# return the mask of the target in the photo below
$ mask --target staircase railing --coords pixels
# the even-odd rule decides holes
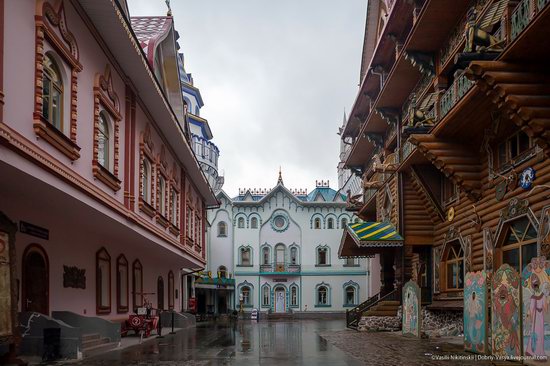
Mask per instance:
[[[379,302],[382,301],[400,301],[401,289],[394,289],[394,290],[384,295],[383,296],[379,293],[371,297],[362,303],[350,310],[346,310],[346,327],[356,329],[363,313],[367,311]]]

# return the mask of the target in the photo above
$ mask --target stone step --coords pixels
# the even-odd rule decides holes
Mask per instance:
[[[83,343],[88,341],[93,340],[100,339],[101,337],[99,333],[95,333],[91,334],[84,334],[81,336],[82,340]]]
[[[396,316],[397,314],[397,310],[394,311],[390,310],[389,311],[385,310],[369,310],[362,315],[365,316]]]
[[[92,339],[88,339],[84,341],[83,339],[82,344],[82,350],[86,350],[102,344],[109,343],[109,339],[107,338],[94,338]]]
[[[114,342],[109,342],[111,343],[105,343],[94,346],[87,349],[83,349],[82,352],[82,356],[85,357],[89,357],[103,353],[116,348],[118,347],[118,343]]]

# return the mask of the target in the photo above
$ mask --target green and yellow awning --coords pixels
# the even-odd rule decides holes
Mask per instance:
[[[346,225],[339,250],[339,256],[343,258],[348,257],[369,257],[380,252],[384,248],[402,247],[404,240],[399,234],[393,225],[388,222],[362,222]]]

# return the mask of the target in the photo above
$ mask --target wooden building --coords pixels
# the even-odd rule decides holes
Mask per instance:
[[[351,226],[345,231],[340,250],[340,256],[361,256],[381,253],[383,292],[378,297],[394,292],[398,297],[400,285],[412,278],[417,280],[422,290],[423,304],[433,309],[461,310],[463,302],[464,273],[471,271],[491,270],[506,262],[519,271],[536,255],[550,255],[548,244],[548,221],[550,166],[548,162],[550,135],[550,74],[546,65],[550,54],[550,41],[543,31],[550,29],[550,0],[449,0],[397,1],[369,1],[361,71],[360,89],[341,137],[353,146],[344,164],[363,179],[363,199],[350,205],[363,220],[391,223],[404,240],[399,246],[381,242],[373,244],[356,240]],[[354,310],[358,316],[377,302],[371,300]]]

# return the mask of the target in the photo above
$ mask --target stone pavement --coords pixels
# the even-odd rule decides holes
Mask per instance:
[[[494,362],[473,354],[463,351],[462,338],[458,337],[419,339],[411,337],[403,337],[400,332],[358,332],[351,330],[320,332],[319,335],[333,345],[359,360],[365,365],[370,366],[389,365],[394,366],[407,365],[444,366],[453,366],[474,365],[478,366],[493,365],[513,365],[509,362]]]

